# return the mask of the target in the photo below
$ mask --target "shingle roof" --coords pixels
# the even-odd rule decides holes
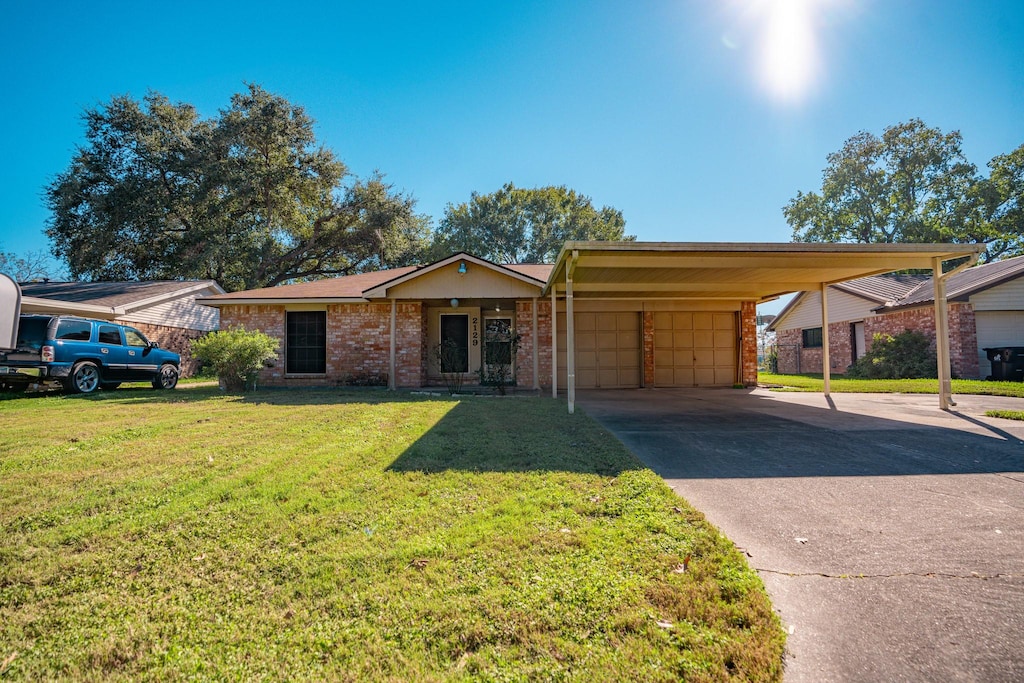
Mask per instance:
[[[155,281],[133,282],[25,282],[19,284],[23,296],[35,298],[100,306],[118,307],[187,289],[206,283],[216,285],[212,281]]]
[[[867,277],[835,284],[831,287],[880,303],[884,303],[896,300],[912,291],[923,283],[930,280],[929,275],[895,274],[888,274]]]
[[[1024,276],[1024,255],[969,268],[948,278],[946,288],[947,301],[964,301],[974,294],[1020,276]],[[874,310],[879,311],[888,311],[920,306],[934,303],[934,290],[930,277],[901,298]]]
[[[330,299],[361,298],[364,291],[400,276],[416,271],[419,266],[408,266],[333,278],[272,287],[240,291],[212,297],[213,300],[247,299],[297,299],[301,298],[320,299]]]

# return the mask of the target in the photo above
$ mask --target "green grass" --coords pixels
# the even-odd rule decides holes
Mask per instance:
[[[873,380],[861,379],[849,379],[833,375],[830,382],[831,391],[837,393],[899,393],[938,394],[938,379]],[[1024,382],[1006,382],[953,379],[951,385],[953,394],[969,394],[1019,397],[1024,398]],[[779,385],[781,391],[796,391],[819,392],[823,391],[823,380],[821,374],[789,375],[758,373],[758,384]]]
[[[1006,410],[991,410],[986,411],[985,415],[991,417],[995,417],[1014,420],[1024,421],[1024,411]]]
[[[348,680],[779,680],[784,635],[760,581],[734,546],[589,418],[542,398],[440,400],[374,391],[264,391],[241,397],[200,386],[167,392],[133,388],[83,397],[48,395],[0,401],[0,491],[0,677],[13,680],[86,679],[140,680],[231,679]]]

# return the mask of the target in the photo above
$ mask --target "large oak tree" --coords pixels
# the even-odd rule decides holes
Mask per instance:
[[[66,261],[72,276],[90,279],[216,279],[228,290],[268,286],[288,281],[340,275],[417,261],[427,242],[429,222],[414,213],[414,199],[395,191],[379,174],[364,180],[350,177],[344,164],[315,140],[313,121],[302,108],[251,84],[246,91],[232,96],[229,107],[205,120],[190,103],[174,103],[152,91],[139,102],[125,95],[84,113],[86,143],[78,149],[69,167],[49,184],[44,194],[52,215],[47,230],[56,255]]]
[[[526,189],[508,183],[491,194],[472,193],[469,203],[449,204],[435,234],[434,255],[439,257],[458,251],[466,251],[498,263],[552,263],[564,242],[570,240],[635,240],[635,236],[624,235],[625,221],[621,211],[610,207],[595,208],[590,198],[564,186],[554,186]]]
[[[863,131],[847,140],[841,149],[828,156],[820,192],[798,192],[783,210],[796,241],[881,243],[926,242],[978,243],[986,246],[985,260],[1024,254],[1024,145],[989,162],[990,175],[984,178],[964,156],[960,132],[944,133],[915,119],[886,128],[881,137]]]

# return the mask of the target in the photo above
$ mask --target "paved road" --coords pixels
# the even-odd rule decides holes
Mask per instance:
[[[827,401],[822,395],[724,389],[581,392],[579,403],[750,555],[748,561],[759,572],[790,634],[785,673],[787,682],[864,681],[1024,681],[1024,423],[983,417],[986,408],[1024,409],[1024,399],[957,397],[955,412],[941,413],[935,396],[837,394]]]

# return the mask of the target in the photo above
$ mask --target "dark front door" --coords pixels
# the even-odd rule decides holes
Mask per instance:
[[[440,362],[441,373],[465,373],[469,371],[468,363],[469,351],[469,325],[468,314],[442,314],[440,318],[440,341],[441,345]]]

